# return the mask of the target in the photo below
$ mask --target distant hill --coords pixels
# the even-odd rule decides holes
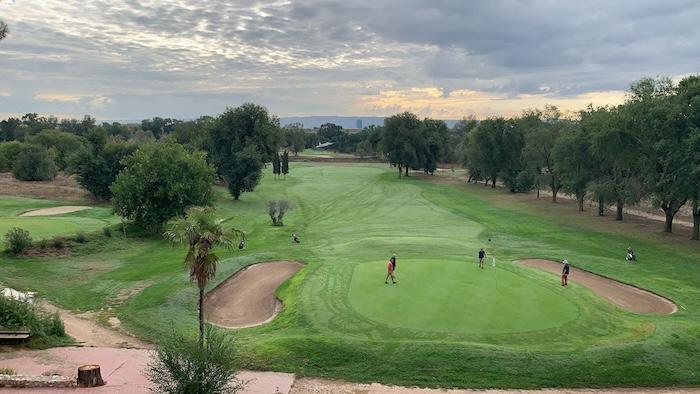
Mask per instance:
[[[283,126],[293,123],[301,123],[306,128],[317,128],[326,123],[331,123],[339,125],[347,129],[353,129],[360,128],[372,125],[383,125],[384,117],[350,116],[303,116],[301,117],[284,117],[280,118],[280,121]],[[450,128],[458,121],[456,120],[444,120]],[[361,120],[361,125],[358,125],[358,120]]]

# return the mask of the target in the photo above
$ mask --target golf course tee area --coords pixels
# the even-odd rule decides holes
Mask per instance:
[[[700,248],[682,237],[634,230],[558,204],[532,204],[505,191],[460,183],[434,182],[430,176],[397,177],[396,170],[384,164],[330,164],[294,162],[287,179],[274,179],[267,169],[259,187],[235,201],[223,188],[217,189],[216,215],[248,235],[245,250],[216,251],[223,257],[209,291],[247,265],[270,261],[300,262],[304,266],[276,290],[284,307],[269,323],[238,330],[216,328],[235,336],[244,368],[294,372],[298,375],[417,386],[487,388],[700,386]],[[78,230],[99,233],[104,225],[116,228],[110,238],[98,237],[61,256],[0,256],[0,284],[32,292],[68,310],[94,312],[97,320],[105,324],[116,316],[120,328],[150,342],[170,331],[197,332],[197,286],[190,282],[182,264],[184,248],[171,246],[160,238],[121,234],[118,220],[103,206],[49,216],[20,217],[23,212],[73,203],[0,196],[0,227],[27,227],[36,239],[74,235]],[[565,287],[557,274],[516,262],[523,259],[566,260],[574,267],[652,292],[673,301],[675,312],[662,314],[634,313],[596,293],[571,275]],[[292,209],[284,216],[284,226],[272,226],[267,210],[268,200],[289,200]],[[388,258],[396,254],[396,284],[386,280]],[[625,262],[625,249],[632,244],[639,257],[636,263]],[[479,267],[477,253],[481,247],[487,252],[483,270]],[[291,241],[292,232],[299,235],[300,243]]]

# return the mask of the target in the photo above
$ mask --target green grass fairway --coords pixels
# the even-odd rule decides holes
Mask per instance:
[[[354,273],[350,290],[350,303],[354,309],[366,317],[391,326],[428,331],[444,331],[454,333],[502,333],[541,330],[560,326],[578,317],[577,305],[566,299],[557,296],[550,286],[531,281],[506,270],[486,266],[482,271],[473,260],[465,261],[401,260],[397,275],[397,284],[382,285],[386,274],[385,264],[380,262],[358,264]]]
[[[31,210],[68,205],[76,205],[63,201],[43,200],[19,197],[11,197],[1,196],[0,201],[0,234],[4,235],[11,228],[18,227],[29,231],[34,240],[48,238],[57,235],[69,235],[81,232],[93,232],[119,220],[112,215],[110,206],[96,206],[86,210],[57,215],[30,217],[23,217],[17,216]]]
[[[235,202],[222,187],[217,189],[217,214],[249,235],[246,251],[220,251],[221,263],[210,289],[247,264],[273,260],[300,260],[306,265],[277,291],[286,306],[270,324],[234,332],[245,368],[294,372],[299,376],[315,376],[392,384],[451,387],[506,388],[700,385],[700,244],[577,212],[572,205],[533,203],[534,196],[515,195],[481,186],[436,184],[417,177],[397,178],[397,171],[385,165],[348,165],[293,162],[287,179],[274,180],[269,167],[257,189]],[[96,312],[102,322],[117,316],[123,328],[143,338],[155,341],[173,329],[196,333],[197,287],[188,280],[182,265],[184,251],[156,238],[126,238],[116,233],[110,238],[88,242],[66,257],[0,257],[0,282],[22,290],[32,290],[68,309]],[[636,315],[625,311],[590,292],[572,278],[570,287],[561,287],[557,276],[511,262],[520,258],[569,259],[573,265],[657,292],[676,301],[680,310],[671,316]],[[63,225],[40,219],[47,233],[73,233],[83,220],[93,219],[97,228],[110,219],[106,207],[63,216]],[[4,198],[0,223],[4,226],[20,211],[60,203]],[[284,218],[285,227],[272,227],[267,212],[267,200],[287,198],[294,208]],[[384,285],[386,262],[393,252],[398,254],[398,285]],[[481,246],[498,259],[497,268],[477,269],[476,253]],[[624,262],[624,250],[632,244],[640,257],[636,265]],[[301,245],[290,242],[292,232],[301,234]],[[18,201],[26,207],[7,208]]]

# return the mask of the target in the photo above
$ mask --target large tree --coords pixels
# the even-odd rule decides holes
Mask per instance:
[[[391,164],[398,167],[399,173],[400,177],[403,168],[404,170],[407,177],[409,168],[419,168],[423,165],[422,158],[424,147],[424,142],[422,136],[422,123],[415,114],[405,112],[386,118],[385,117],[381,143],[382,148]]]
[[[237,107],[228,109],[210,124],[206,148],[210,162],[215,165],[219,175],[229,183],[229,190],[237,200],[242,192],[252,191],[257,184],[264,164],[271,161],[280,144],[279,120],[269,114],[265,108],[251,103],[247,103]]]
[[[524,149],[525,159],[530,167],[531,166],[543,181],[549,186],[552,193],[552,202],[557,202],[557,195],[562,185],[559,172],[553,156],[553,149],[561,131],[564,126],[564,122],[560,120],[560,114],[556,107],[548,106],[544,112],[537,110],[527,110],[517,122],[522,129],[525,136],[525,147]]]
[[[294,156],[298,156],[298,153],[303,151],[305,147],[305,134],[302,123],[294,123],[285,126],[284,129],[286,146],[290,148],[294,154]]]
[[[226,177],[229,191],[235,200],[239,200],[240,196],[243,192],[252,192],[261,179],[263,164],[260,154],[254,145],[248,145],[242,151],[236,152],[230,170],[226,173]]]
[[[184,214],[188,207],[210,205],[212,198],[212,186],[215,173],[213,167],[206,163],[204,152],[189,153],[183,146],[172,143],[145,144],[121,162],[126,167],[119,174],[110,189],[113,194],[113,205],[115,213],[122,217],[133,221],[140,227],[152,231],[159,232],[164,224],[175,216]]]
[[[687,168],[686,175],[686,180],[688,196],[692,202],[693,230],[692,240],[700,240],[700,76],[696,75],[687,77],[680,81],[675,90],[675,101],[682,126],[688,135],[683,145],[687,154],[687,158],[684,164]]]
[[[525,169],[522,156],[523,142],[522,132],[515,125],[514,121],[498,117],[484,120],[473,131],[469,133],[467,138],[466,157],[467,165],[471,175],[477,175],[485,180],[485,186],[490,180],[494,188],[498,178],[502,177],[509,187],[514,191],[517,177]]]
[[[665,212],[664,232],[671,232],[674,217],[687,200],[689,196],[688,181],[690,168],[685,145],[690,131],[682,115],[684,100],[674,100],[674,90],[672,81],[666,78],[658,79],[646,78],[632,84],[630,97],[624,106],[625,126],[638,132],[643,148],[642,153],[644,164],[640,166],[646,183],[656,205]]]
[[[565,192],[574,195],[577,201],[577,206],[579,211],[585,210],[583,205],[589,184],[593,179],[594,175],[594,159],[591,154],[590,140],[584,129],[576,128],[572,128],[562,133],[557,140],[552,150],[552,155],[554,163],[561,178],[562,186]]]
[[[180,217],[172,222],[163,236],[173,243],[186,245],[187,249],[184,261],[191,280],[196,282],[199,290],[198,308],[199,330],[199,346],[203,346],[205,333],[204,300],[204,291],[208,282],[214,278],[216,274],[217,264],[220,260],[213,250],[217,247],[231,248],[233,244],[231,237],[245,239],[245,235],[242,231],[235,229],[225,229],[223,225],[224,221],[215,219],[212,208],[202,207],[190,207],[184,217]]]
[[[444,121],[427,118],[423,120],[422,137],[424,141],[424,149],[422,154],[423,160],[422,167],[426,173],[433,174],[437,167],[437,163],[445,160],[448,152],[447,148],[450,131]]]
[[[108,200],[113,196],[110,188],[116,179],[119,172],[123,170],[125,165],[123,159],[131,154],[137,149],[137,145],[129,142],[109,142],[102,149],[82,150],[74,157],[72,166],[77,177],[78,183],[86,189],[98,200]]]
[[[642,154],[643,150],[643,144],[638,131],[626,126],[624,107],[606,107],[594,108],[590,107],[582,115],[581,124],[590,133],[592,144],[592,154],[599,166],[592,188],[598,197],[606,200],[611,199],[616,203],[616,220],[623,220],[623,213],[625,204],[637,203],[643,194],[643,172],[641,168],[643,164]]]
[[[339,144],[341,138],[345,133],[343,127],[339,125],[331,123],[326,123],[321,125],[318,131],[318,135],[320,143],[331,142],[335,144]]]
[[[51,150],[55,155],[54,159],[59,170],[65,170],[69,163],[71,156],[83,150],[87,149],[88,144],[87,140],[77,135],[52,129],[52,130],[43,130],[29,140],[33,143],[39,145]]]
[[[15,159],[12,168],[13,176],[17,179],[27,181],[40,181],[53,180],[57,173],[57,167],[45,148],[37,145],[26,145],[18,154]]]
[[[146,119],[141,122],[141,126],[142,130],[150,132],[157,139],[169,134],[174,131],[177,124],[182,122],[176,119],[155,117],[151,119]]]

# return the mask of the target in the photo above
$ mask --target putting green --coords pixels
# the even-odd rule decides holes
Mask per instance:
[[[112,215],[110,207],[92,207],[92,209],[50,216],[23,217],[19,216],[22,212],[65,205],[68,204],[58,201],[33,199],[29,198],[2,196],[0,200],[0,236],[12,228],[17,227],[28,230],[34,240],[52,237],[58,235],[68,235],[83,232],[87,233],[98,230],[117,221],[116,217]]]
[[[509,333],[547,329],[560,326],[579,317],[576,305],[535,281],[523,278],[507,270],[488,266],[483,270],[479,269],[476,263],[460,261],[400,260],[397,269],[397,285],[383,283],[386,273],[385,262],[361,263],[355,268],[350,291],[350,301],[353,309],[368,318],[392,326],[424,331],[440,331],[456,333]]]

